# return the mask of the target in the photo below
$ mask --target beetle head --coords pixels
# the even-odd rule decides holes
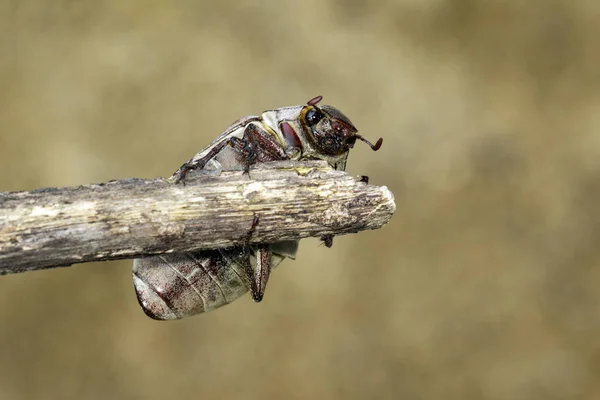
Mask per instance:
[[[348,152],[354,145],[357,139],[365,142],[375,151],[379,149],[382,143],[382,137],[377,141],[375,146],[361,136],[357,134],[357,130],[350,120],[339,110],[331,106],[326,105],[318,106],[317,104],[321,99],[321,95],[310,100],[301,112],[301,122],[308,134],[307,136],[317,150],[323,154],[329,156],[337,156]]]

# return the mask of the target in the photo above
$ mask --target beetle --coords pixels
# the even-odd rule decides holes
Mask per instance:
[[[134,259],[133,266],[133,281],[138,300],[145,313],[153,319],[162,320],[178,319],[212,310],[221,307],[240,297],[249,290],[255,303],[262,300],[271,271],[286,258],[295,259],[298,247],[298,240],[261,244],[243,245],[222,249],[206,250],[195,252],[166,254]],[[243,171],[248,174],[251,164],[281,160],[305,160],[318,159],[327,161],[333,169],[345,170],[349,151],[358,139],[365,142],[376,152],[381,146],[383,139],[379,139],[374,145],[358,134],[354,125],[340,110],[328,105],[319,105],[323,96],[317,96],[303,105],[267,110],[260,115],[243,117],[232,124],[208,146],[183,165],[173,174],[172,179],[175,183],[185,184],[185,178],[192,170]],[[321,238],[328,248],[332,246],[333,235],[326,235]],[[251,235],[258,221],[256,215],[248,235]]]

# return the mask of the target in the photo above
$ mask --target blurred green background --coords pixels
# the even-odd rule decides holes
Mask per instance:
[[[369,175],[373,184],[388,186],[396,195],[397,213],[385,228],[337,238],[329,250],[315,239],[303,240],[297,261],[287,261],[272,275],[264,302],[256,306],[248,296],[215,312],[171,323],[151,321],[139,308],[131,284],[131,261],[97,264],[0,277],[0,399],[288,399],[600,399],[600,167],[600,4],[595,0],[451,0],[157,1],[71,1],[0,0],[0,191],[91,183],[130,177],[168,176],[237,118],[272,108],[302,103],[319,94],[347,114],[367,139],[385,138],[379,153],[358,144],[350,156],[348,172]]]

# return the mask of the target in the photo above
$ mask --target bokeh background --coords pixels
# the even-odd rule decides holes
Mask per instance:
[[[348,172],[369,175],[373,184],[388,186],[396,195],[397,213],[384,229],[337,238],[330,250],[314,239],[303,240],[297,261],[287,261],[272,275],[264,302],[256,306],[248,296],[215,312],[171,323],[151,321],[139,308],[132,287],[129,261],[95,264],[0,277],[0,399],[371,399],[600,399],[600,4],[595,0],[432,0],[174,1],[138,0],[76,1],[0,0],[0,191],[91,183],[130,177],[168,176],[237,118],[271,108],[304,103],[316,94],[345,112],[368,139],[386,138],[379,153],[358,144],[350,157]]]

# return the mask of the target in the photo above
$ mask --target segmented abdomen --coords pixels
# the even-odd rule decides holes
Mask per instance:
[[[245,277],[243,267],[240,263],[244,256],[255,267],[255,257],[244,248],[240,247],[224,250],[210,250],[192,253],[167,254],[145,258],[135,259],[133,267],[133,281],[138,300],[145,313],[151,318],[159,320],[168,320],[177,319],[212,310],[227,304],[240,297],[248,291],[248,283]],[[272,261],[274,267],[282,261],[285,256],[273,254]]]

